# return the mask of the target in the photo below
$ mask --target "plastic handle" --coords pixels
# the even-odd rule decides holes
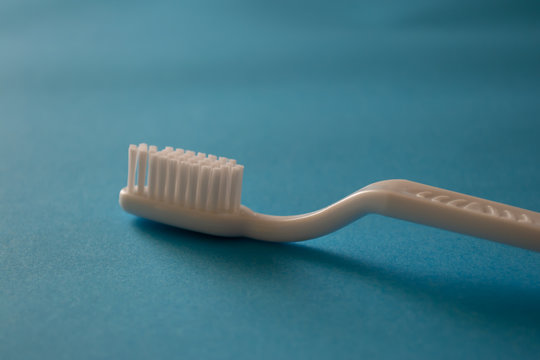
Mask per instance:
[[[446,190],[406,180],[389,180],[372,184],[361,190],[373,190],[384,193],[384,202],[375,212],[383,215],[432,226],[528,249],[540,251],[540,213],[451,191]]]
[[[126,211],[136,215],[182,228],[220,236],[244,236],[259,240],[280,242],[301,241],[321,236],[336,230],[369,213],[374,213],[436,227],[487,239],[540,252],[540,213],[405,180],[387,180],[372,184],[363,188],[339,201],[324,208],[310,213],[290,216],[276,216],[257,213],[244,206],[233,212],[222,212],[202,211],[165,202],[147,197],[125,188],[120,191],[119,202]]]

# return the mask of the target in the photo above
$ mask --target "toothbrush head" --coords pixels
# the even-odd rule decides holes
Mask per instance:
[[[243,173],[244,166],[236,164],[236,160],[177,148],[167,147],[159,151],[156,146],[148,146],[144,143],[139,145],[130,145],[128,155],[128,173],[127,186],[120,191],[119,202],[124,210],[134,215],[181,228],[221,236],[241,236],[243,232],[244,218],[253,212],[240,204]]]

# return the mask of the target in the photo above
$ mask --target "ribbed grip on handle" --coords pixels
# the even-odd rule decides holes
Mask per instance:
[[[385,194],[384,204],[377,212],[383,215],[450,230],[537,251],[540,251],[540,213],[459,193],[405,180],[389,180],[375,183],[362,190],[378,190]]]

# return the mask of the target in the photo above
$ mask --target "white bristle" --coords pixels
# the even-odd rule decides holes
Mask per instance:
[[[222,166],[221,169],[220,185],[219,190],[217,210],[219,211],[223,211],[227,210],[227,204],[226,206],[229,177],[230,167],[231,166]]]
[[[158,153],[158,157],[157,164],[158,164],[156,186],[157,184],[156,195],[157,200],[164,201],[165,188],[167,176],[167,158],[169,154],[173,151],[173,147],[167,147]]]
[[[152,198],[155,197],[155,187],[157,171],[157,164],[156,160],[157,148],[156,146],[149,146],[148,160],[149,164],[148,165],[147,184],[148,182],[148,196]]]
[[[156,147],[142,143],[138,147],[130,144],[128,158],[128,192],[151,198],[151,199],[201,211],[212,211],[227,212],[236,211],[240,207],[243,166],[237,165],[235,160],[193,151],[167,147],[158,152]]]
[[[131,192],[130,193],[134,191],[135,180],[135,176],[137,163],[137,146],[133,144],[129,146],[128,153],[128,177],[127,184],[128,192]]]
[[[156,171],[155,186],[155,190],[153,194],[156,200],[162,200],[163,191],[164,185],[166,167],[164,165],[163,152],[166,150],[162,150],[156,154]]]
[[[224,165],[227,161],[228,159],[225,157],[219,157],[218,162],[219,164]]]
[[[180,159],[178,159],[176,169],[176,179],[175,188],[174,203],[179,204],[184,204],[185,200],[185,196],[187,181],[189,173],[189,168],[188,164]]]
[[[206,201],[208,193],[208,184],[211,173],[211,167],[206,165],[205,165],[200,168],[199,176],[198,176],[196,193],[195,202],[195,208],[199,210],[204,210],[206,206]]]
[[[208,188],[209,195],[207,201],[207,209],[210,211],[214,211],[218,208],[220,184],[222,169],[221,167],[213,167],[209,183]]]
[[[166,177],[165,181],[164,200],[167,202],[173,202],[174,198],[175,185],[176,179],[176,160],[172,152],[166,159]]]
[[[176,158],[178,158],[184,155],[184,150],[180,148],[177,148],[174,152]]]
[[[241,196],[241,187],[242,183],[243,171],[244,167],[241,165],[235,165],[233,168],[232,178],[231,193],[231,205],[232,209],[236,209],[240,206]]]
[[[138,152],[138,170],[137,191],[140,195],[144,193],[147,168],[147,156],[148,148],[147,144],[143,143],[139,145]]]
[[[186,151],[182,157],[183,162],[184,161],[187,161],[189,159],[193,159],[195,157],[195,153],[192,151]]]
[[[195,204],[195,199],[197,184],[199,169],[200,171],[198,164],[194,161],[189,163],[189,174],[186,191],[186,197],[185,206],[190,207],[188,208],[193,208]]]

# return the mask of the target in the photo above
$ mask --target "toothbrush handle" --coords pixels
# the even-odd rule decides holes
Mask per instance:
[[[458,232],[536,251],[540,251],[540,213],[459,193],[405,180],[388,180],[372,184],[359,191],[372,190],[383,194],[384,201],[374,211],[379,214]]]

